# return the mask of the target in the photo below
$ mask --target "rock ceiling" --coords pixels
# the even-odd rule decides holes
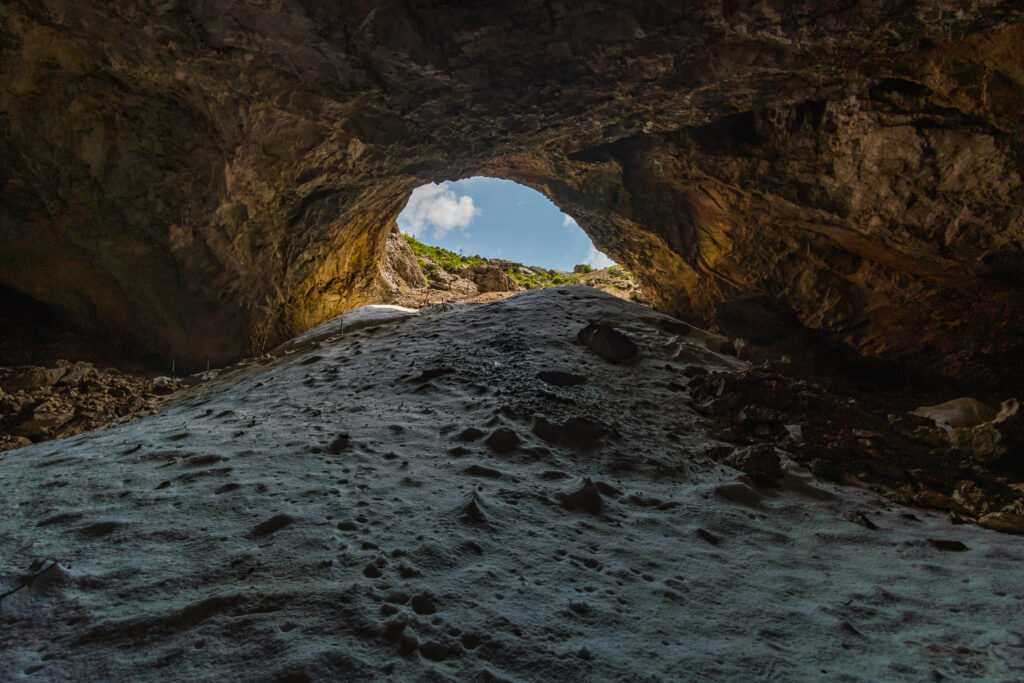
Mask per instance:
[[[718,303],[753,292],[766,293],[795,311],[800,320],[859,351],[998,389],[1021,379],[1024,314],[1024,143],[1024,11],[1016,1],[596,2],[477,2],[277,0],[116,0],[101,3],[66,0],[13,0],[0,7],[0,282],[65,311],[70,317],[123,334],[187,367],[258,351],[337,313],[384,296],[383,257],[389,226],[416,185],[477,174],[508,178],[536,188],[575,217],[597,246],[638,275],[661,310],[712,321]]]

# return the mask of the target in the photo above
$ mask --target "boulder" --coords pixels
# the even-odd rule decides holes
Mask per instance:
[[[0,385],[6,393],[15,393],[21,391],[31,391],[41,388],[53,386],[63,377],[67,370],[67,363],[46,367],[28,366],[14,368],[0,369]]]
[[[508,292],[517,291],[519,287],[512,277],[511,277],[499,267],[492,265],[474,265],[467,269],[466,277],[476,284],[480,292]]]
[[[1021,419],[1019,402],[1015,398],[1003,402],[998,413],[978,402],[967,404],[971,410],[954,413],[953,419],[967,426],[951,429],[946,435],[953,446],[968,453],[978,462],[991,462],[1024,446],[1024,426]],[[994,413],[989,421],[973,424],[976,420]],[[973,404],[988,408],[984,411]],[[973,399],[960,399],[960,401],[973,401]]]
[[[780,458],[775,449],[769,444],[759,444],[738,450],[724,460],[725,464],[747,474],[756,485],[764,487],[774,487],[783,474]]]
[[[1024,513],[1008,511],[998,511],[981,516],[977,522],[981,526],[999,532],[1017,535],[1024,535]]]
[[[638,352],[636,344],[626,335],[607,325],[601,324],[590,324],[578,333],[577,340],[588,347],[592,351],[609,362],[617,364],[624,362],[634,357]]]
[[[97,377],[96,369],[92,363],[84,362],[77,362],[68,366],[65,373],[61,377],[58,383],[62,385],[67,385],[76,384],[87,379]]]
[[[937,424],[958,428],[970,428],[995,419],[998,413],[995,409],[975,399],[968,397],[962,397],[938,405],[917,407],[912,414],[932,420]]]
[[[17,424],[17,430],[20,435],[36,440],[48,437],[58,428],[69,422],[74,417],[75,411],[73,407],[52,399],[42,403],[36,407],[28,417]]]

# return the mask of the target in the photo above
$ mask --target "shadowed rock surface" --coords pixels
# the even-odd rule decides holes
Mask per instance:
[[[178,392],[188,399],[134,422],[0,454],[0,680],[445,680],[928,680],[1022,680],[1020,566],[1024,548],[1024,535],[1024,473],[1010,453],[980,461],[953,446],[944,430],[883,394],[865,403],[712,350],[715,338],[636,304],[580,286],[527,292],[488,304],[437,307],[414,314],[396,310],[372,328],[328,322],[277,356]],[[631,363],[613,365],[572,341],[588,319],[600,319],[629,335],[641,351]],[[992,421],[956,429],[997,431],[1007,446],[1021,436],[1017,402],[1007,401]],[[837,465],[843,484],[817,479],[798,465],[814,454]],[[551,386],[536,377],[552,366],[588,378],[583,384]],[[940,510],[910,509],[893,501],[907,493],[930,498]],[[485,439],[504,432],[518,447],[498,454]]]
[[[258,353],[346,309],[388,297],[388,229],[412,189],[425,182],[480,174],[508,178],[539,190],[576,218],[598,247],[636,275],[655,306],[699,322],[715,320],[718,303],[753,294],[770,296],[808,326],[855,350],[998,393],[1022,382],[1024,194],[1021,177],[1024,88],[1024,11],[1017,2],[878,2],[565,3],[327,2],[248,3],[230,0],[96,3],[15,0],[0,9],[0,282],[63,311],[85,325],[132,335],[144,349],[192,368]]]

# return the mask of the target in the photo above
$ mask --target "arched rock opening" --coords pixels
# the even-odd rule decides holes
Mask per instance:
[[[413,188],[425,182],[485,173],[537,188],[578,220],[597,246],[636,274],[660,309],[711,321],[720,302],[750,291],[765,292],[793,310],[805,325],[828,333],[859,351],[996,389],[1021,379],[1022,269],[1024,42],[1024,13],[1010,0],[945,10],[913,1],[881,11],[878,3],[588,3],[535,3],[512,10],[504,3],[331,3],[307,0],[264,7],[228,1],[94,4],[8,2],[1,16],[0,145],[0,282],[108,330],[134,336],[146,347],[191,368],[259,351],[344,309],[378,300],[387,230]]]

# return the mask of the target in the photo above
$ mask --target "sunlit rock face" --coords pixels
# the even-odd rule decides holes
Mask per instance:
[[[1017,2],[916,2],[526,3],[189,1],[80,3],[69,0],[8,1],[0,11],[0,281],[87,322],[127,335],[187,368],[261,350],[343,310],[388,296],[389,279],[383,270],[389,228],[413,187],[479,173],[508,178],[538,189],[575,217],[600,248],[640,277],[649,295],[665,310],[711,321],[717,303],[750,292],[766,292],[794,310],[805,325],[830,332],[863,353],[904,361],[987,386],[998,386],[1022,355],[1017,330],[1024,329],[1022,141],[1024,110],[1024,12]]]

